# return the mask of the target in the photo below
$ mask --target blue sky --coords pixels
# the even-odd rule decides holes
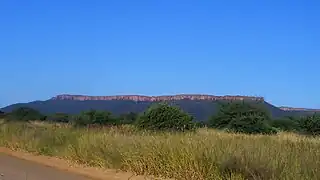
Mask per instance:
[[[31,0],[5,0],[0,2],[0,44],[1,78],[0,107],[13,103],[47,99],[58,94],[114,95],[121,94],[163,95],[168,94],[193,93],[224,95],[243,95],[264,96],[266,100],[276,105],[284,105],[302,107],[320,108],[320,83],[319,79],[320,57],[320,1],[315,0],[303,1],[276,0],[262,1],[245,1],[231,0],[225,1],[195,0],[144,0],[140,1],[108,0],[85,1],[81,0],[57,0],[53,1]]]

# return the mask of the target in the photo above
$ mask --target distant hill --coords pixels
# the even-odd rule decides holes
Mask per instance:
[[[320,112],[320,109],[316,109],[304,108],[300,108],[286,107],[283,106],[279,107],[281,110],[288,111],[293,111],[298,112],[296,111],[300,112],[298,111],[303,112]]]
[[[37,110],[45,114],[58,113],[76,114],[84,110],[94,109],[99,110],[107,110],[115,114],[119,114],[131,112],[142,112],[153,103],[163,101],[180,106],[184,110],[194,116],[196,120],[206,120],[217,111],[218,103],[224,101],[240,100],[243,101],[260,102],[264,104],[266,108],[270,111],[273,117],[278,117],[300,115],[316,112],[318,110],[314,110],[299,108],[297,109],[293,108],[277,107],[265,102],[264,98],[260,97],[244,96],[224,96],[202,95],[185,94],[169,96],[146,96],[134,95],[112,96],[95,96],[73,95],[63,94],[65,95],[59,95],[48,100],[42,101],[35,101],[27,103],[23,103],[13,104],[3,108],[1,110],[5,112],[10,112],[15,109],[21,107],[29,107]]]

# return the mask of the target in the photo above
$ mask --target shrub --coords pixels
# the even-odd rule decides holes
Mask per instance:
[[[0,111],[0,119],[5,118],[5,113],[2,111]]]
[[[320,135],[320,116],[316,114],[313,115],[302,117],[299,119],[299,125],[301,129],[302,132],[307,134],[314,135]]]
[[[122,124],[133,124],[136,120],[138,115],[135,113],[131,112],[129,113],[121,114],[119,117],[119,123]]]
[[[192,116],[186,113],[176,106],[171,106],[165,103],[158,103],[160,104],[155,104],[149,107],[144,113],[139,116],[135,124],[138,128],[142,129],[153,130],[161,130],[178,131],[182,131],[191,130],[195,129],[195,124],[192,122],[193,118]]]
[[[43,115],[38,111],[34,109],[27,107],[22,107],[14,110],[6,116],[7,121],[8,120],[17,121],[21,121],[38,120],[42,120],[46,117]]]
[[[285,118],[287,117],[279,119],[274,119],[270,121],[270,125],[273,127],[274,127],[283,131],[298,131],[300,130],[298,121],[294,119],[290,118]]]
[[[251,115],[247,116],[241,116],[236,119],[233,120],[228,124],[227,129],[231,130],[233,132],[243,133],[252,134],[273,134],[277,133],[277,130],[268,124],[268,123],[265,118],[260,116],[254,115]]]
[[[54,122],[64,123],[68,123],[69,122],[71,117],[69,117],[71,116],[65,113],[56,113],[48,116],[47,116],[46,120]]]
[[[117,123],[117,122],[116,118],[112,117],[112,115],[110,112],[104,111],[88,110],[90,111],[84,111],[79,114],[80,115],[73,116],[72,121],[72,122],[75,126],[79,126],[96,125],[116,125]]]
[[[207,122],[201,121],[197,122],[196,121],[195,126],[198,128],[203,128],[207,126]]]
[[[246,133],[250,134],[263,133],[269,134],[276,133],[276,130],[269,125],[270,115],[263,106],[263,104],[259,103],[251,102],[251,103],[243,101],[234,101],[230,102],[221,104],[219,110],[217,114],[209,119],[209,126],[214,128],[223,129],[228,129],[229,131],[236,132]]]

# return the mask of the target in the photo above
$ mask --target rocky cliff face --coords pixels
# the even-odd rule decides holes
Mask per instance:
[[[278,107],[282,110],[287,111],[307,111],[316,112],[320,112],[320,109],[316,109],[304,108],[299,108],[287,107],[281,106],[283,107]]]
[[[106,96],[93,96],[77,95],[63,94],[52,98],[51,100],[76,100],[80,101],[93,100],[122,100],[143,101],[152,101],[150,102],[159,101],[182,100],[247,100],[260,101],[264,101],[264,97],[243,96],[217,96],[211,95],[191,94],[185,94],[166,96],[151,96],[131,95],[126,95]]]

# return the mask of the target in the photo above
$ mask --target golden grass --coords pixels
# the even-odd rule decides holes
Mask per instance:
[[[208,129],[201,129],[194,133],[154,133],[137,131],[131,126],[103,129],[74,129],[64,126],[60,127],[56,126],[16,124],[1,124],[0,129],[0,145],[17,150],[24,150],[29,152],[61,157],[79,163],[98,167],[119,169],[133,172],[137,174],[145,174],[178,179],[200,180],[204,179],[223,180],[227,179],[238,180],[248,179],[267,180],[291,180],[295,179],[302,180],[320,179],[320,138],[310,138],[288,133],[284,133],[274,136],[231,134]]]

